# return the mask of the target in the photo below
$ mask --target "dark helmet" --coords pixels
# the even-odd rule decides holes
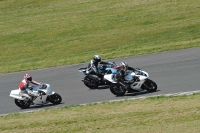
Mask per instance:
[[[128,68],[128,64],[125,62],[121,62],[120,65],[120,66],[125,72]]]
[[[30,82],[32,81],[32,76],[29,74],[25,74],[24,77],[25,81]]]
[[[101,62],[101,57],[98,55],[94,55],[93,59],[95,63],[96,62]]]

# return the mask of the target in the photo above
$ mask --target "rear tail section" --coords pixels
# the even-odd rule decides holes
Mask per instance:
[[[9,96],[15,99],[22,100],[26,99],[20,96],[20,90],[18,88],[17,90],[13,90],[11,91]]]

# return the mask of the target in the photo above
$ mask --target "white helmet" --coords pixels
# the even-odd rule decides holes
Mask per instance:
[[[120,65],[120,66],[125,72],[128,68],[128,64],[125,62],[121,62]]]
[[[24,78],[26,82],[31,82],[32,80],[32,76],[30,74],[26,74],[25,73]]]

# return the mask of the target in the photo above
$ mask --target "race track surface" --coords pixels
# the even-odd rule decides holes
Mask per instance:
[[[86,67],[88,63],[57,67],[37,70],[26,71],[14,73],[0,75],[0,114],[6,114],[10,113],[26,111],[35,110],[43,108],[50,107],[66,106],[71,105],[88,103],[102,101],[122,99],[163,94],[191,91],[200,90],[200,47],[194,48],[174,51],[158,53],[149,55],[145,55],[122,58],[110,60],[105,61],[114,61],[119,64],[121,61],[125,61],[131,66],[136,68],[140,68],[149,73],[151,79],[157,83],[158,87],[158,91],[153,93],[145,93],[129,94],[122,97],[117,97],[111,93],[108,87],[103,87],[98,89],[92,90],[88,89],[82,82],[81,79],[85,76],[77,70],[82,67]],[[51,85],[53,90],[61,95],[63,99],[62,104],[55,106],[50,105],[48,106],[32,106],[28,109],[23,110],[16,106],[13,98],[9,97],[10,91],[13,89],[17,89],[20,82],[22,80],[25,73],[31,73],[35,81],[47,83]]]

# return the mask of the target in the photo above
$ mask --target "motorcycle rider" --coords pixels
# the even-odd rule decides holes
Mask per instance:
[[[23,96],[27,97],[30,103],[33,104],[33,97],[36,96],[40,96],[40,94],[32,92],[30,86],[29,88],[29,83],[32,83],[33,85],[40,86],[40,83],[37,82],[32,80],[32,76],[29,74],[25,74],[24,77],[24,79],[20,82],[19,87],[20,92],[22,95]],[[28,94],[29,91],[30,94]]]
[[[98,55],[94,55],[93,58],[88,65],[88,69],[89,68],[92,66],[96,66],[94,67],[98,68],[98,63],[101,62],[101,57]],[[98,69],[96,69],[97,71],[98,73]]]
[[[96,75],[102,80],[103,79],[103,75],[99,72],[98,67],[98,65],[101,61],[101,57],[98,55],[94,55],[93,58],[88,65],[88,69],[89,68],[93,66],[97,69],[94,69]]]
[[[130,83],[134,83],[135,82],[133,77],[133,80],[129,81],[125,80],[125,75],[126,71],[128,71],[129,70],[134,72],[136,69],[133,68],[128,66],[129,65],[125,62],[121,62],[118,68],[117,67],[117,72],[116,77],[117,81],[120,81],[127,90]]]

